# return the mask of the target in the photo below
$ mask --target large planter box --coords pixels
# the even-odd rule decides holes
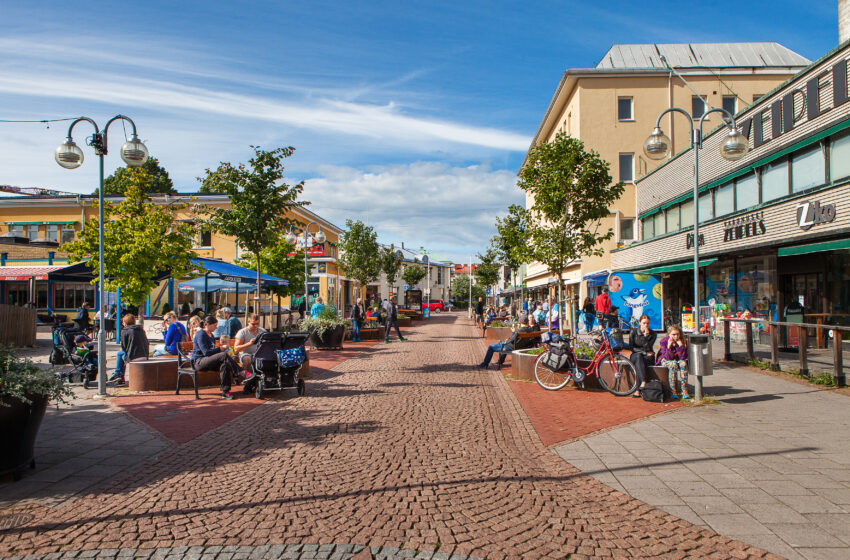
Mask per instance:
[[[504,340],[511,336],[512,332],[511,327],[487,327],[485,333],[485,339],[488,340],[495,341]]]
[[[333,329],[326,329],[320,337],[315,332],[311,332],[309,338],[311,346],[321,350],[342,349],[343,347],[343,340],[345,336],[346,328],[343,324]]]
[[[511,377],[515,379],[534,381],[534,365],[539,354],[528,354],[529,350],[518,350],[511,353]]]
[[[48,402],[47,397],[40,395],[30,395],[31,405],[17,399],[6,399],[2,402],[11,406],[0,406],[0,474],[12,473],[14,481],[20,480],[25,467],[35,467],[34,456],[34,445],[39,428],[44,416]]]
[[[382,335],[382,328],[360,328],[360,336],[361,340],[375,340],[379,339]],[[346,340],[352,340],[352,330],[346,330]]]
[[[412,323],[411,319],[408,317],[398,317],[397,322],[399,327],[410,327]]]

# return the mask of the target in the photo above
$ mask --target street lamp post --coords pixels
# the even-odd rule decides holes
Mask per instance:
[[[693,197],[694,225],[693,242],[694,254],[693,258],[694,288],[694,331],[698,334],[699,316],[699,213],[698,202],[699,180],[699,152],[702,147],[702,130],[705,119],[712,113],[722,113],[729,131],[720,146],[720,153],[723,158],[729,161],[735,161],[741,159],[749,150],[748,140],[737,128],[734,118],[729,112],[721,108],[713,108],[703,113],[699,120],[699,125],[695,128],[693,124],[694,118],[691,114],[681,108],[673,107],[662,111],[658,117],[655,128],[643,145],[644,152],[650,159],[659,160],[667,157],[670,151],[671,140],[663,132],[660,127],[662,118],[666,113],[677,112],[688,118],[691,134],[690,146],[694,155],[694,176]],[[695,397],[696,402],[702,400],[702,378],[694,375]]]
[[[317,222],[311,222],[303,228],[304,238],[304,264],[305,276],[304,274],[305,290],[305,313],[309,310],[308,287],[308,280],[309,276],[308,265],[308,232],[311,225],[316,225],[319,229],[319,230],[315,237],[315,241],[320,244],[323,244],[326,240],[326,235],[322,232],[321,227]],[[298,238],[294,232],[290,229],[285,238],[287,243],[293,245],[297,242]]]
[[[104,157],[108,152],[107,132],[110,125],[117,120],[123,120],[131,125],[132,133],[130,139],[125,141],[120,150],[120,156],[128,166],[137,167],[143,165],[148,157],[148,151],[145,145],[139,140],[134,122],[126,116],[117,115],[108,121],[101,131],[95,121],[87,117],[79,117],[70,124],[65,142],[55,150],[55,160],[62,168],[75,169],[81,166],[84,160],[83,151],[73,142],[72,133],[75,125],[84,120],[94,126],[95,132],[86,142],[94,148],[95,153],[99,158],[99,250],[98,307],[100,314],[98,340],[98,396],[106,396],[105,322],[106,312],[105,308],[104,261]]]

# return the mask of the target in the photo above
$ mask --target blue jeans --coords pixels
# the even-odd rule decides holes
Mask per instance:
[[[353,319],[352,324],[352,340],[353,342],[357,342],[361,341],[360,336],[360,327],[357,321]]]
[[[117,354],[116,367],[113,374],[113,377],[124,377],[125,367],[125,363],[126,353],[121,349]]]
[[[483,366],[488,366],[491,361],[493,356],[495,352],[500,352],[505,346],[503,342],[499,341],[489,346],[486,352],[484,359],[482,363]],[[498,360],[498,364],[501,366],[504,362],[506,360],[507,354],[501,354]]]
[[[594,324],[594,317],[592,314],[586,313],[584,315],[584,320],[587,333],[588,331],[589,333],[592,329]]]
[[[386,323],[385,336],[385,341],[389,341],[389,336],[392,328],[395,327],[396,332],[399,339],[402,339],[403,337],[398,326],[397,322],[392,321],[387,319]]]

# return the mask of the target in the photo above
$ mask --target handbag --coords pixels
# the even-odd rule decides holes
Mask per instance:
[[[280,366],[286,368],[298,366],[302,364],[306,361],[306,354],[304,346],[298,346],[300,347],[281,350],[277,350],[278,361]]]

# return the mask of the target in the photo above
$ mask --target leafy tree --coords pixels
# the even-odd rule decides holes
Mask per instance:
[[[258,299],[261,286],[262,252],[278,244],[281,232],[296,224],[287,217],[294,208],[310,204],[296,199],[302,193],[304,185],[303,181],[294,185],[283,183],[284,160],[292,155],[295,149],[291,147],[264,150],[258,146],[251,146],[255,155],[248,160],[248,164],[241,163],[237,166],[224,162],[214,171],[207,169],[202,182],[213,190],[230,196],[230,206],[225,208],[200,208],[201,212],[209,215],[209,224],[212,229],[225,235],[233,237],[241,248],[252,254],[256,273],[256,280]]]
[[[427,273],[425,269],[418,265],[418,260],[414,259],[414,265],[406,265],[402,273],[402,277],[405,283],[412,288],[418,284],[426,275]]]
[[[520,170],[518,186],[531,195],[533,202],[528,211],[529,246],[533,259],[546,265],[550,272],[558,278],[559,294],[564,294],[562,273],[570,262],[584,256],[604,254],[600,243],[613,237],[613,228],[603,229],[601,220],[609,216],[609,206],[623,194],[625,188],[623,182],[613,183],[609,173],[610,165],[594,151],[585,151],[583,142],[560,132],[552,142],[535,145],[529,152],[526,165]]]
[[[127,166],[119,168],[111,175],[104,180],[104,195],[125,195],[130,185],[139,185],[145,193],[151,194],[155,193],[178,194],[167,171],[161,166],[156,157],[149,157],[143,165],[138,167]],[[95,189],[94,194],[98,194],[99,189]]]
[[[302,250],[297,251],[295,255],[289,256],[295,249],[292,245],[286,242],[285,236],[281,235],[275,244],[261,251],[261,273],[269,274],[288,281],[290,285],[269,287],[270,292],[281,297],[286,297],[298,293],[304,289],[304,256]],[[243,256],[238,260],[238,264],[247,268],[256,269],[255,257],[252,253]]]
[[[493,287],[498,283],[500,267],[496,253],[492,248],[488,248],[484,255],[478,253],[479,264],[475,267],[474,276],[477,283],[484,287]]]
[[[456,301],[466,301],[470,293],[470,276],[466,274],[460,274],[452,280],[451,293]],[[486,297],[486,291],[479,285],[473,283],[472,290],[472,294],[473,300],[477,300],[478,297]]]
[[[396,250],[393,243],[389,246],[385,246],[381,248],[380,263],[381,269],[384,273],[386,277],[387,283],[391,291],[395,281],[399,275],[400,268],[403,262],[403,256],[400,251]]]
[[[135,174],[134,181],[127,188],[124,200],[117,206],[105,206],[104,211],[106,222],[104,231],[105,241],[105,284],[107,290],[114,291],[120,288],[122,298],[138,308],[158,284],[152,277],[152,272],[170,270],[173,277],[183,277],[195,270],[192,264],[192,226],[176,220],[176,212],[182,209],[184,205],[173,205],[165,206],[153,204],[143,189],[146,179],[143,174]],[[99,274],[99,231],[97,218],[91,218],[75,240],[63,245],[61,250],[68,253],[72,261],[87,260],[95,275],[94,284]]]
[[[491,246],[497,257],[502,263],[510,269],[513,277],[512,284],[514,293],[513,298],[514,304],[517,304],[516,289],[516,274],[521,265],[529,259],[529,239],[527,213],[525,209],[517,205],[510,205],[507,214],[504,218],[496,218],[497,235],[492,238]]]
[[[339,266],[348,278],[356,280],[362,288],[377,279],[381,271],[381,249],[377,241],[377,234],[372,226],[367,226],[361,220],[353,221],[349,219],[345,221],[347,230],[340,235],[339,252]]]

